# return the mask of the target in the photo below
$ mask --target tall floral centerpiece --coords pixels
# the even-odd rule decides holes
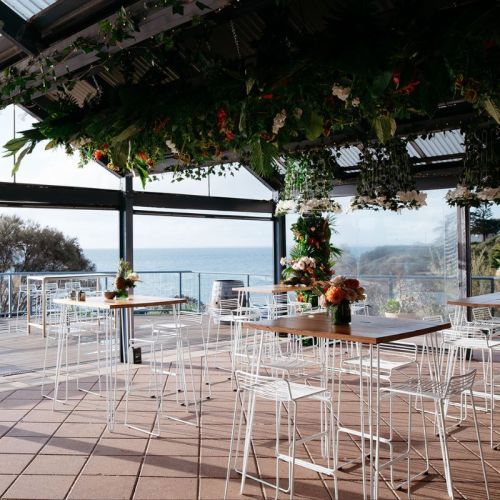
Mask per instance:
[[[352,279],[342,276],[338,276],[329,282],[318,282],[313,290],[320,296],[320,305],[327,308],[333,324],[338,325],[348,325],[351,321],[351,312],[350,303],[366,299],[365,290],[360,284],[357,279]]]
[[[123,299],[128,298],[129,292],[130,289],[135,287],[137,282],[139,281],[139,275],[133,271],[132,266],[125,260],[121,259],[119,263],[117,272],[116,276],[114,280],[115,294],[115,298],[119,299]]]
[[[317,213],[312,213],[300,217],[291,227],[293,233],[295,244],[291,250],[289,259],[282,258],[281,263],[285,267],[282,273],[284,284],[295,285],[312,285],[317,282],[330,280],[334,272],[335,257],[340,256],[341,250],[333,246],[330,241],[332,231],[331,227],[332,219]],[[304,302],[314,302],[316,296],[310,291],[302,291],[297,293],[298,300]]]

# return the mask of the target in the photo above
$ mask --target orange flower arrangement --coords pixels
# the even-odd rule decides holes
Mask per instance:
[[[366,299],[365,290],[364,288],[360,286],[359,280],[355,279],[349,279],[343,276],[337,276],[332,281],[316,283],[315,289],[315,293],[320,296],[320,302],[323,307],[337,305],[344,301],[351,302],[355,302]]]

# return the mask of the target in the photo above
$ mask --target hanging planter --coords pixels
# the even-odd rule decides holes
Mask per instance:
[[[309,151],[286,155],[284,166],[285,170],[284,188],[281,198],[276,207],[275,215],[279,216],[291,213],[298,213],[302,215],[328,213],[341,213],[341,206],[334,200],[330,199],[329,194],[333,186],[335,174],[340,168],[336,160],[334,151],[330,149],[315,151]]]
[[[477,207],[483,204],[488,205],[493,203],[500,204],[500,153],[499,149],[500,127],[494,126],[489,128],[475,129],[470,129],[465,132],[465,147],[464,164],[459,183],[455,189],[448,191],[446,199],[449,206]]]
[[[427,194],[416,189],[414,177],[411,171],[410,158],[406,148],[406,143],[400,139],[393,139],[384,146],[380,145],[364,147],[361,155],[360,172],[356,195],[351,201],[351,210],[362,209],[399,211],[403,209],[417,209],[426,205]]]

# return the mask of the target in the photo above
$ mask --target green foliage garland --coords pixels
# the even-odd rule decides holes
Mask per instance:
[[[498,73],[500,58],[494,7],[488,12],[476,11],[474,5],[461,9],[459,15],[425,6],[419,12],[396,3],[393,14],[398,29],[380,29],[375,4],[365,2],[361,10],[348,1],[346,11],[325,20],[324,29],[312,37],[295,38],[295,46],[286,43],[292,33],[290,3],[280,2],[266,22],[266,27],[257,43],[257,54],[251,61],[231,63],[210,49],[210,26],[195,39],[190,50],[183,46],[187,65],[198,68],[199,78],[179,85],[163,85],[164,74],[155,70],[168,60],[178,41],[168,32],[135,47],[120,51],[112,50],[138,30],[137,20],[125,9],[120,10],[114,22],[103,21],[100,26],[104,41],[78,39],[63,50],[32,61],[41,67],[39,74],[12,65],[4,72],[0,93],[4,105],[14,102],[26,103],[39,92],[58,91],[61,98],[38,125],[7,144],[8,154],[17,154],[16,169],[24,156],[32,152],[37,143],[49,139],[49,146],[77,147],[83,164],[96,157],[122,176],[131,171],[147,181],[153,168],[170,156],[178,162],[177,179],[186,176],[202,177],[215,169],[201,166],[222,164],[237,159],[265,177],[272,174],[277,160],[290,143],[329,137],[341,132],[350,132],[358,136],[374,135],[381,144],[396,134],[398,122],[418,116],[432,116],[439,104],[461,97],[500,123]],[[68,95],[75,76],[57,74],[56,69],[74,52],[94,52],[99,58],[93,69],[120,69],[124,82],[120,87],[101,90],[80,107]],[[137,53],[152,61],[152,66],[142,78],[134,80],[130,69]],[[158,0],[148,5],[171,7],[180,15],[185,2],[180,0]],[[79,79],[91,76],[91,72],[77,75]]]

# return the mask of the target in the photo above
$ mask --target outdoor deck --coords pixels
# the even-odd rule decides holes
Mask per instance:
[[[116,433],[111,434],[105,428],[105,401],[97,396],[76,391],[75,382],[71,384],[68,405],[58,404],[58,412],[51,411],[52,402],[40,397],[41,372],[35,368],[41,364],[44,343],[38,335],[6,338],[0,340],[0,366],[32,367],[35,371],[0,378],[0,492],[1,498],[148,499],[221,499],[223,495],[235,394],[226,373],[215,368],[222,366],[229,367],[229,356],[224,353],[210,357],[212,398],[201,400],[201,428],[162,419],[162,438],[151,438],[121,425],[124,402],[120,401]],[[472,422],[468,420],[462,427],[451,432],[449,444],[457,498],[485,498]],[[256,424],[254,447],[258,460],[253,460],[251,469],[271,478],[274,473],[274,405],[268,413],[263,403]],[[412,486],[412,498],[447,498],[438,438],[432,432],[432,423],[429,417],[427,427],[430,442],[431,473]],[[333,480],[298,467],[296,471],[296,494],[298,498],[332,498]],[[492,499],[500,497],[500,452],[489,449],[487,424],[489,415],[479,414]],[[361,498],[361,469],[355,465],[339,473],[339,494],[342,499]],[[343,396],[341,420],[355,422],[359,417],[359,402],[356,379],[347,379]],[[154,402],[146,397],[132,400],[133,409],[132,420],[143,425],[152,426]],[[318,409],[310,405],[299,409],[298,429],[301,434],[313,433],[319,429]],[[419,417],[415,414],[412,441],[415,448],[412,469],[422,468],[422,431]],[[251,498],[273,498],[274,492],[248,479],[244,495]],[[395,406],[395,426],[404,438],[406,432],[407,404],[399,400]],[[358,456],[357,443],[344,436],[340,446],[340,458],[350,459]],[[167,406],[175,416],[194,421],[194,416],[176,404],[172,390]],[[318,459],[318,441],[301,447],[300,457]],[[385,484],[381,484],[380,499],[407,498],[407,491],[393,493]],[[195,373],[200,390],[206,391],[207,386],[201,383],[201,351],[195,349]],[[149,368],[145,365],[137,368],[134,381],[147,384]],[[239,478],[235,475],[231,482],[229,498],[239,498]],[[85,374],[84,385],[89,388],[97,386],[95,374],[90,371]],[[406,465],[403,461],[396,469],[396,476],[403,477]],[[381,457],[388,455],[382,446]],[[287,477],[284,466],[282,477]]]

